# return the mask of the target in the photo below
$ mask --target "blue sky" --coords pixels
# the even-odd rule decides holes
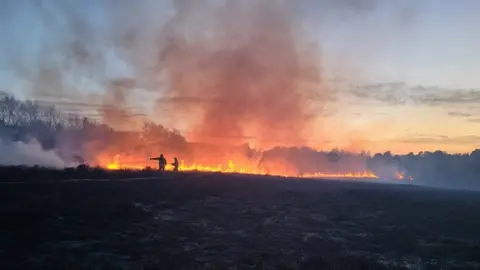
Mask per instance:
[[[478,50],[480,46],[480,1],[468,0],[383,0],[342,0],[336,1],[316,0],[305,0],[298,3],[300,19],[309,35],[320,44],[322,51],[322,63],[332,83],[341,88],[338,103],[331,104],[332,116],[321,122],[330,124],[332,132],[348,134],[334,144],[349,146],[352,136],[364,139],[365,147],[374,150],[394,149],[398,152],[428,150],[439,148],[454,152],[467,152],[480,144],[480,54]],[[77,38],[87,39],[97,57],[104,59],[103,64],[88,70],[77,70],[67,78],[68,90],[59,90],[59,96],[69,96],[102,91],[102,82],[107,78],[136,74],[119,56],[113,48],[120,31],[145,25],[140,32],[142,50],[150,51],[149,45],[172,11],[172,4],[168,1],[134,1],[64,1],[36,0],[5,0],[0,2],[0,89],[22,97],[30,97],[32,86],[24,74],[34,74],[39,64],[58,66],[69,64],[63,51],[66,45]],[[73,31],[78,25],[70,21],[71,15],[67,10],[86,23],[88,35],[82,37],[82,31]]]
[[[480,2],[466,0],[452,1],[430,0],[406,1],[396,1],[404,4],[391,5],[392,1],[385,1],[373,10],[346,23],[338,23],[340,15],[329,21],[324,28],[322,37],[327,40],[329,53],[334,55],[347,53],[348,59],[364,71],[368,80],[373,83],[399,81],[414,85],[431,85],[452,88],[480,88],[480,78],[474,74],[480,69],[480,55],[476,53],[480,44],[479,19],[477,15],[480,8]]]

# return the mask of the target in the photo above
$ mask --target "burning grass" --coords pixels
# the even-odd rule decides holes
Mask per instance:
[[[309,178],[328,179],[380,179],[374,172],[368,171],[361,172],[331,173],[321,173],[291,174],[278,172],[270,173],[266,170],[258,169],[251,169],[247,167],[236,166],[230,159],[227,166],[223,166],[220,164],[216,166],[203,165],[199,164],[186,165],[185,161],[181,160],[179,168],[179,171],[184,172],[213,172],[242,174],[259,175],[267,175],[289,177]],[[114,163],[110,163],[105,166],[106,169],[115,171],[116,170],[143,170],[150,167],[137,164],[122,164],[119,162],[117,157]],[[403,174],[398,173],[396,177],[397,180],[404,180],[405,178]],[[167,164],[166,169],[168,171],[173,171],[173,167],[171,164]]]
[[[366,161],[368,157],[357,154],[341,153],[332,159],[333,152],[321,152],[308,148],[276,148],[268,150],[260,151],[243,146],[208,146],[200,147],[194,144],[187,144],[189,151],[181,153],[172,151],[166,153],[167,163],[166,170],[170,171],[174,169],[171,163],[173,157],[184,157],[185,159],[179,158],[179,172],[214,172],[259,175],[267,175],[289,177],[343,179],[380,179],[378,175],[367,167]],[[142,170],[146,168],[158,168],[157,162],[149,160],[152,155],[130,152],[123,152],[123,154],[110,154],[115,151],[109,150],[98,156],[94,165],[110,170],[119,170],[124,169]],[[400,175],[396,170],[391,173],[392,179],[395,173]]]
[[[241,174],[264,175],[269,175],[291,177],[314,178],[327,178],[350,179],[357,179],[362,178],[369,179],[377,179],[379,178],[375,173],[367,171],[363,172],[332,173],[293,174],[279,171],[273,173],[266,170],[244,166],[238,166],[229,159],[227,167],[220,164],[215,166],[209,165],[194,164],[188,165],[182,160],[179,167],[179,171],[186,172],[211,172],[232,173]],[[144,165],[136,164],[120,164],[118,156],[113,162],[106,165],[105,168],[109,170],[114,170],[129,169],[140,170],[149,167]],[[174,167],[170,164],[167,164],[166,169],[168,171],[172,171]]]

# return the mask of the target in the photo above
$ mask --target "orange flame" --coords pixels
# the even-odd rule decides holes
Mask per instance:
[[[414,180],[412,176],[410,176],[406,177],[404,172],[397,172],[395,176],[396,179],[402,181],[408,179],[409,181],[413,181]]]
[[[328,173],[321,173],[323,172],[299,175],[294,175],[291,173],[284,172],[280,169],[272,171],[268,171],[252,167],[253,166],[239,165],[235,164],[231,159],[226,166],[221,164],[215,165],[207,165],[192,163],[194,164],[186,164],[184,160],[181,160],[179,167],[179,171],[188,172],[194,171],[203,172],[211,172],[234,173],[246,174],[263,175],[269,174],[270,175],[290,177],[313,178],[322,178],[345,179],[377,179],[379,178],[375,173],[367,171],[363,172]],[[129,163],[121,164],[119,160],[119,155],[115,155],[111,162],[102,166],[110,170],[131,169],[143,169],[147,167],[145,164],[133,163]],[[173,166],[171,164],[167,164],[166,169],[168,171],[173,170]]]
[[[115,155],[112,161],[112,163],[107,164],[106,168],[110,170],[118,170],[120,169],[119,160],[119,155]]]
[[[302,177],[307,178],[333,178],[352,179],[358,179],[362,178],[367,179],[371,178],[372,179],[377,179],[379,178],[375,173],[366,171],[368,172],[358,172],[338,173],[316,173],[303,175]]]
[[[228,161],[228,165],[225,166],[221,164],[215,165],[192,164],[188,165],[182,159],[179,166],[179,171],[183,171],[186,172],[190,171],[213,172],[233,173],[254,174],[266,174],[266,172],[262,170],[249,168],[245,166],[237,166],[230,160]],[[147,167],[145,164],[120,164],[119,161],[118,154],[112,161],[105,166],[101,166],[110,170],[131,169],[143,169]],[[170,164],[166,164],[166,170],[173,170],[173,166]]]

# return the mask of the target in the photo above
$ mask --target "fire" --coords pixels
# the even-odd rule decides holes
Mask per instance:
[[[215,166],[211,166],[198,164],[186,165],[184,161],[182,160],[180,164],[179,169],[181,171],[194,171],[215,172],[232,173],[255,174],[266,174],[265,172],[261,170],[248,168],[240,166],[240,167],[236,166],[231,160],[228,161],[228,165],[227,166],[223,166],[220,164]],[[173,166],[169,165],[171,166],[167,166],[167,169],[169,169]]]
[[[362,178],[367,179],[371,178],[372,179],[377,179],[379,178],[375,173],[366,171],[368,172],[359,172],[339,173],[321,173],[307,174],[302,176],[302,177],[307,178],[333,178],[352,179],[358,179]]]
[[[120,169],[119,162],[119,155],[115,155],[111,164],[110,162],[106,167],[107,169],[112,170],[116,170]]]
[[[404,172],[397,172],[395,176],[395,179],[402,181],[408,179],[409,181],[413,181],[414,180],[412,176],[410,176],[406,177]]]
[[[285,172],[281,169],[270,171],[263,170],[255,167],[256,166],[238,165],[231,160],[230,159],[226,165],[219,164],[215,165],[194,164],[186,164],[184,160],[180,160],[179,171],[186,172],[191,172],[195,171],[200,172],[210,172],[233,173],[259,175],[269,175],[290,177],[311,178],[322,178],[345,179],[377,179],[379,178],[375,173],[367,171],[363,172],[328,173],[317,173],[298,175],[294,175],[291,173]],[[106,168],[109,170],[132,169],[143,169],[147,167],[147,164],[139,163],[120,163],[119,159],[119,155],[116,155],[111,162],[101,166]],[[169,171],[173,170],[173,166],[167,163],[166,170]]]
[[[235,162],[229,159],[227,163],[213,165],[209,164],[194,163],[188,164],[185,160],[181,160],[179,166],[179,171],[184,172],[210,172],[233,173],[256,175],[267,175],[289,177],[307,178],[311,179],[315,178],[334,179],[381,179],[378,175],[371,171],[338,172],[321,172],[302,174],[298,174],[279,162],[274,162],[273,166],[259,168],[257,162]],[[138,163],[138,158],[133,159],[125,158],[125,161],[120,162],[120,155],[115,155],[113,159],[103,158],[99,160],[98,165],[109,170],[118,170],[122,169],[141,170],[150,167],[157,168],[157,163],[143,160]],[[413,177],[401,171],[397,171],[393,178],[400,181],[414,181]],[[173,170],[173,165],[168,163],[166,167],[167,172]]]
[[[187,172],[191,171],[210,172],[234,173],[251,174],[256,174],[261,175],[266,173],[265,171],[257,169],[249,168],[246,166],[236,166],[233,161],[229,160],[227,165],[218,164],[216,165],[207,165],[192,163],[194,164],[186,164],[184,160],[180,160],[179,171]],[[110,170],[131,169],[143,169],[147,167],[146,164],[138,164],[134,163],[128,164],[120,164],[118,158],[117,158],[112,161],[105,166],[101,166]],[[166,170],[169,171],[173,170],[173,166],[167,163]]]

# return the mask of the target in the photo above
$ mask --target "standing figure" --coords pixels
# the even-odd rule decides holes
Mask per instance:
[[[179,164],[177,157],[174,157],[174,161],[171,165],[173,166],[173,170],[174,172],[178,172]]]
[[[150,158],[150,160],[158,160],[159,164],[159,169],[161,172],[165,171],[165,167],[167,163],[167,162],[163,154],[162,154],[158,157],[154,158]]]

